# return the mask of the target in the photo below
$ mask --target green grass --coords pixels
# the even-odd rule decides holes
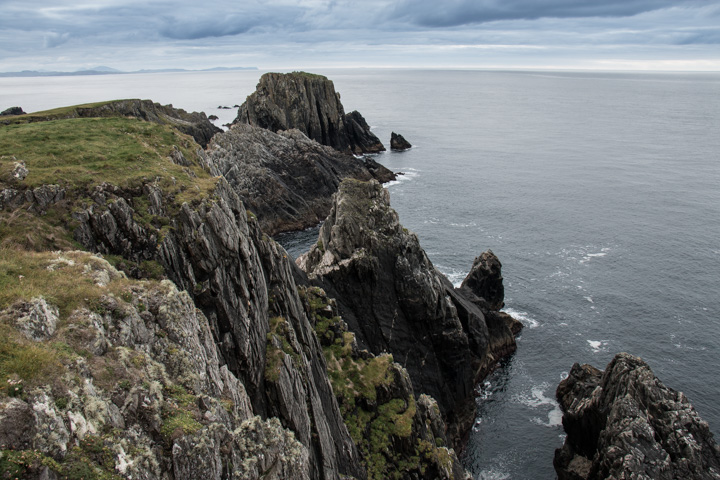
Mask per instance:
[[[152,181],[158,179],[161,185],[171,186],[173,176],[177,190],[192,190],[196,183],[202,183],[211,177],[198,166],[190,167],[197,177],[191,179],[183,167],[173,164],[168,158],[175,144],[179,147],[185,157],[192,161],[197,161],[196,145],[192,139],[169,126],[125,118],[78,118],[35,123],[11,125],[0,128],[0,172],[6,181],[10,181],[8,174],[14,166],[14,157],[25,162],[30,174],[20,183],[26,187],[31,188],[47,184],[58,184],[66,187],[83,188],[104,182],[109,182],[122,188],[140,187],[143,180]]]

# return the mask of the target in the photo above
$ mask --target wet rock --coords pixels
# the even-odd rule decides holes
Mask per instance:
[[[386,150],[378,138],[373,134],[363,117],[357,112],[352,112],[346,115],[338,93],[336,93],[333,82],[323,76],[299,72],[294,72],[289,74],[267,73],[262,76],[255,92],[251,94],[239,109],[237,117],[233,123],[246,123],[276,132],[282,130],[297,129],[311,139],[345,153],[374,153]]]
[[[622,353],[616,356],[603,372],[587,365],[574,365],[568,377],[558,387],[557,396],[564,411],[563,425],[567,434],[564,446],[556,451],[554,465],[560,479],[613,479],[632,478],[673,479],[720,479],[720,451],[706,422],[702,420],[684,395],[665,386],[640,358]]]
[[[403,151],[408,149],[413,146],[401,135],[393,132],[391,134],[391,140],[390,144],[391,146],[391,150],[398,151]]]

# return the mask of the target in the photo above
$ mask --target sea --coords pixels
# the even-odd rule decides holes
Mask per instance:
[[[720,132],[720,73],[633,73],[586,71],[545,71],[316,69],[333,80],[347,111],[359,110],[387,147],[393,130],[414,144],[410,151],[380,153],[375,159],[403,175],[386,186],[403,225],[416,233],[436,268],[459,285],[478,254],[490,248],[502,261],[506,296],[504,309],[524,324],[517,351],[476,388],[478,415],[461,460],[475,479],[554,479],[553,453],[565,440],[554,390],[576,361],[604,368],[618,351],[643,357],[663,383],[685,393],[716,436],[720,435]],[[68,105],[120,98],[144,98],[219,117],[218,126],[233,120],[237,108],[254,89],[262,71],[239,71],[26,78],[0,78],[0,110],[17,105],[29,112]],[[307,250],[317,237],[317,228],[278,237],[294,257]]]

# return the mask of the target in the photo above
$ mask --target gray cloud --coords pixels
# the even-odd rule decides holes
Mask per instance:
[[[589,0],[447,0],[440,2],[422,0],[405,0],[393,8],[392,16],[423,27],[447,27],[490,22],[502,20],[533,20],[541,18],[624,17],[681,4],[698,4],[694,1],[648,0],[609,0],[603,1]]]

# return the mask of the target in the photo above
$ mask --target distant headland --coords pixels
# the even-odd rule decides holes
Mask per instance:
[[[247,70],[258,70],[258,67],[217,67],[206,69],[181,69],[177,68],[173,69],[147,69],[132,71],[123,71],[109,67],[103,66],[93,67],[93,68],[74,71],[70,72],[54,71],[30,70],[25,70],[17,72],[0,72],[0,77],[36,77],[59,76],[76,76],[97,75],[120,74],[162,73],[193,72],[211,72],[224,71]]]

